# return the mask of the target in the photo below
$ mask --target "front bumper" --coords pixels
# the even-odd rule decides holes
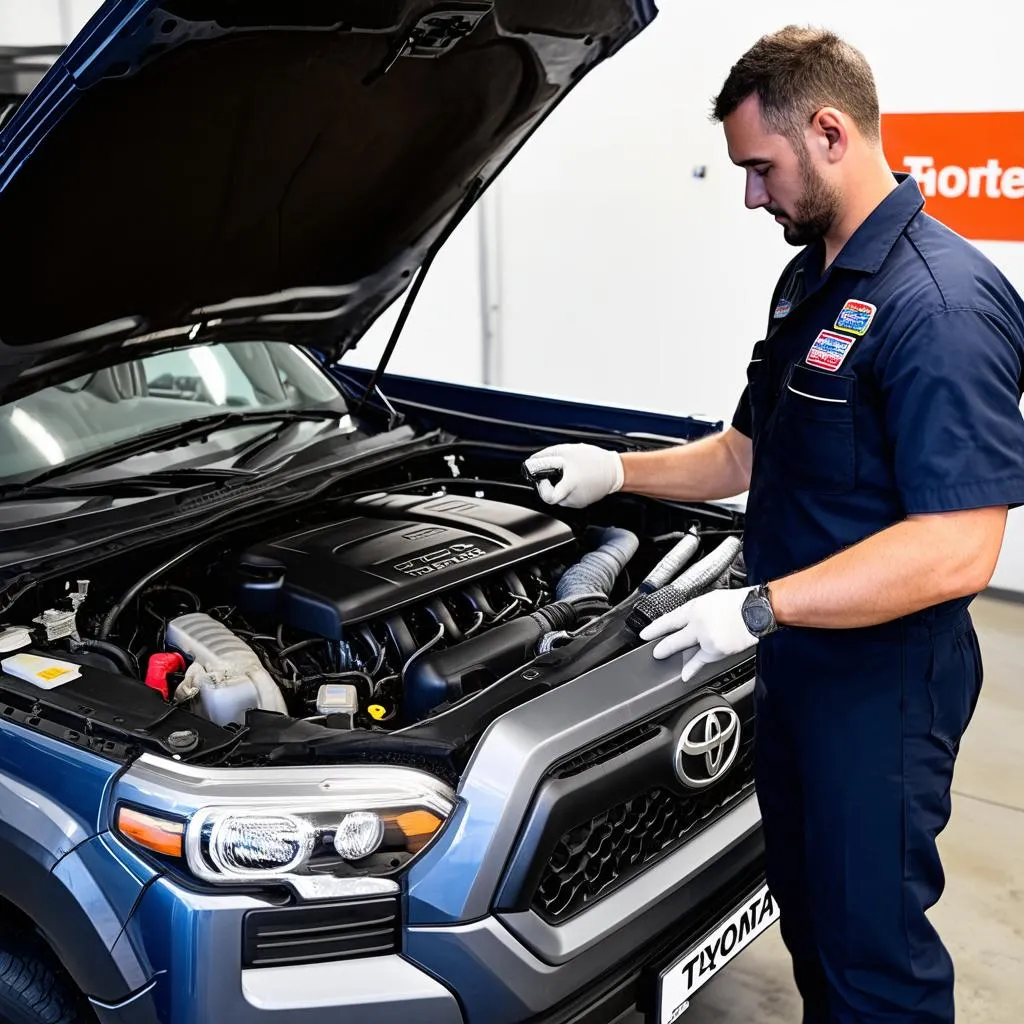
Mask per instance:
[[[737,902],[763,885],[763,840],[755,796],[750,797],[690,844],[616,894],[635,901],[634,913],[566,962],[558,963],[546,958],[541,947],[532,948],[499,917],[490,916],[466,925],[408,929],[405,954],[448,984],[457,993],[467,1024],[576,1024],[610,1024],[623,1012],[641,1003],[645,990],[655,991],[647,976],[667,957],[672,960],[733,910]],[[566,942],[568,929],[586,927],[599,934],[601,915],[618,913],[605,902],[589,912],[596,920],[581,923],[582,914],[557,930],[553,947]],[[706,853],[731,828],[735,838],[713,857]]]
[[[677,665],[656,662],[641,648],[506,713],[483,736],[461,781],[458,806],[446,828],[406,876],[402,953],[312,965],[243,969],[242,938],[246,911],[268,906],[258,894],[193,892],[164,877],[148,886],[120,941],[131,944],[157,980],[151,997],[160,1024],[197,1024],[224,1019],[236,1024],[338,1024],[393,1024],[412,1020],[425,1024],[610,1024],[655,993],[657,972],[734,908],[737,901],[761,885],[763,844],[759,808],[752,792],[739,796],[682,845],[672,849],[590,905],[563,918],[541,916],[527,898],[505,898],[503,885],[522,850],[520,839],[550,767],[640,722],[659,720],[698,696],[699,682],[680,692]],[[165,765],[156,785],[141,762],[120,778],[115,798],[183,813],[177,790],[167,784]],[[750,662],[739,658],[718,677],[730,700],[748,701],[753,687]],[[619,774],[630,754],[592,767],[601,799],[603,773]],[[345,769],[312,766],[287,769],[297,775],[336,773]],[[673,767],[666,754],[662,774]]]
[[[757,801],[752,797],[704,833],[710,842],[715,828],[734,828],[741,835],[711,863],[702,860],[699,850],[689,850],[693,869],[689,876],[670,857],[660,866],[677,874],[676,886],[664,889],[659,900],[648,899],[663,880],[655,870],[641,877],[650,894],[630,885],[639,912],[628,923],[563,965],[546,963],[499,918],[491,915],[471,924],[406,929],[404,953],[314,965],[243,969],[241,937],[245,912],[267,906],[263,899],[242,895],[192,893],[164,877],[149,886],[120,942],[132,943],[154,968],[155,985],[129,1007],[98,1013],[102,1021],[158,1021],[162,1024],[203,1024],[220,1019],[236,1024],[357,1024],[537,1024],[612,1024],[631,1009],[648,1010],[658,972],[724,917],[737,902],[763,884],[761,829],[749,826]]]
[[[656,1007],[654,1003],[658,975],[684,951],[692,946],[713,929],[737,903],[743,903],[760,890],[764,883],[763,865],[759,856],[747,872],[709,898],[699,910],[660,935],[646,947],[611,971],[595,985],[544,1013],[529,1019],[523,1024],[615,1024],[626,1015],[638,1011],[646,1015],[648,1021],[655,1021]]]
[[[191,892],[163,877],[148,888],[121,940],[142,947],[155,975],[155,984],[144,997],[159,1024],[208,1024],[217,1020],[238,1024],[384,1024],[465,1024],[457,999],[447,988],[399,954],[317,964],[251,969],[242,968],[243,917],[250,910],[267,908],[266,901],[250,896]],[[100,1017],[103,1021],[149,1019],[121,1017],[111,1012]],[[132,1009],[138,1014],[142,1008],[137,1002]]]

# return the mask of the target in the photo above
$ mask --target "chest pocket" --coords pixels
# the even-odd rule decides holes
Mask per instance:
[[[772,437],[774,460],[794,486],[807,491],[836,494],[852,490],[856,481],[855,392],[856,380],[796,363],[791,368],[780,394]]]

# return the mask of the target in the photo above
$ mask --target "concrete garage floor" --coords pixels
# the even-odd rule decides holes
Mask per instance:
[[[952,821],[939,840],[947,879],[946,890],[932,917],[953,957],[957,971],[957,1020],[963,1024],[1018,1024],[1024,1017],[1024,756],[1021,752],[1024,726],[1024,606],[981,597],[971,606],[985,662],[985,680],[978,708],[963,742],[955,776]],[[792,978],[789,960],[776,928],[759,939],[693,999],[690,1010],[679,1019],[685,1024],[798,1024],[801,1005]]]

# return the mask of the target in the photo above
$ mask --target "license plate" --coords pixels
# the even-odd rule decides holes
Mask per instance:
[[[766,885],[756,894],[737,907],[717,926],[660,974],[657,1019],[658,1024],[670,1024],[680,1018],[688,1007],[690,998],[752,941],[778,920],[779,910]]]

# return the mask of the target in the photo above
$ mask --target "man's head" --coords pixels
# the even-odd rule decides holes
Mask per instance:
[[[879,103],[872,70],[860,52],[828,31],[790,26],[760,39],[733,67],[714,104],[713,119],[724,124],[731,160],[747,170],[746,204],[750,209],[764,208],[782,224],[787,242],[802,246],[822,237],[836,225],[869,164],[877,168],[881,150]]]

